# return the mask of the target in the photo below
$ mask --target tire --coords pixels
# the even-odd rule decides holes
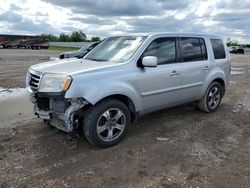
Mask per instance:
[[[216,111],[218,108],[220,104],[221,100],[223,96],[223,92],[224,92],[223,88],[221,84],[217,82],[212,82],[207,89],[205,94],[201,100],[199,102],[198,106],[201,111],[207,112],[207,113]]]
[[[86,110],[83,119],[83,131],[85,136],[89,142],[98,147],[104,148],[113,146],[119,143],[124,137],[131,122],[130,113],[126,105],[120,101],[115,99],[106,99],[93,106]]]

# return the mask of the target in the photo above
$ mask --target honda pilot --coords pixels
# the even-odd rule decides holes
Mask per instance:
[[[81,128],[88,141],[98,147],[107,147],[115,145],[123,139],[130,125],[140,116],[160,109],[167,108],[191,102],[197,102],[199,109],[205,112],[213,112],[217,110],[224,95],[229,82],[230,68],[230,59],[226,44],[222,38],[214,35],[196,34],[153,33],[146,35],[113,36],[105,39],[85,56],[80,59],[69,59],[37,64],[30,67],[27,74],[27,88],[30,93],[30,98],[34,105],[34,114],[48,124],[66,132]]]

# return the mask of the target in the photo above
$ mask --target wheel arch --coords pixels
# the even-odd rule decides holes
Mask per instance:
[[[224,97],[225,91],[225,81],[221,78],[217,78],[213,80],[209,85],[214,82],[218,82],[220,85],[221,83],[221,85],[223,89],[222,97],[223,95]]]
[[[131,118],[131,122],[133,123],[137,118],[137,113],[135,105],[132,100],[132,99],[127,96],[123,94],[111,94],[113,95],[109,95],[104,97],[98,101],[96,102],[98,103],[106,99],[115,99],[120,101],[125,104],[128,108],[130,112]]]
[[[203,84],[202,93],[201,97],[202,95],[203,97],[207,89],[210,85],[211,83],[216,82],[220,83],[222,85],[223,89],[223,96],[228,85],[228,83],[226,82],[228,78],[227,77],[221,70],[220,72],[214,73],[213,75],[213,73],[207,77],[208,79],[206,80],[204,86]]]

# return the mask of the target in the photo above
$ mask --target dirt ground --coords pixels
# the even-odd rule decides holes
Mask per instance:
[[[49,50],[35,50],[15,49],[0,49],[0,87],[8,88],[19,87],[25,87],[25,79],[28,68],[32,65],[35,64],[42,62],[48,61],[51,57],[59,57],[59,54],[63,52],[59,51]]]
[[[135,125],[130,127],[128,135],[120,144],[108,149],[98,149],[89,144],[84,137],[76,133],[66,134],[56,129],[52,129],[43,124],[42,121],[32,116],[32,106],[25,95],[14,97],[0,102],[0,187],[105,187],[109,188],[124,187],[152,188],[159,187],[250,187],[250,54],[243,55],[232,55],[232,75],[229,87],[218,111],[210,114],[202,113],[193,105],[186,105],[153,113],[141,118]],[[23,87],[27,68],[32,64],[46,60],[51,56],[56,56],[61,52],[22,50],[0,50],[0,87]],[[158,136],[164,138],[159,140]]]

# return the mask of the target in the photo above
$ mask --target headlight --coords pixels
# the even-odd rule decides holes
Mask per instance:
[[[70,76],[62,74],[57,74],[47,73],[43,75],[40,85],[39,90],[39,92],[57,92],[66,91],[69,87],[71,83],[72,79]]]

